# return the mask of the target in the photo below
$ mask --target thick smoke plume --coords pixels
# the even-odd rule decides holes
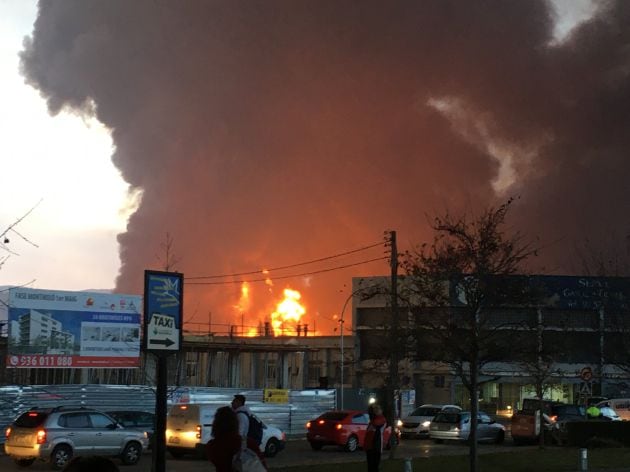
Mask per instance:
[[[547,1],[460,0],[390,1],[267,1],[67,0],[41,3],[33,35],[26,43],[22,58],[25,77],[46,96],[52,114],[66,107],[96,114],[112,130],[116,148],[113,160],[127,182],[142,193],[142,203],[119,238],[122,263],[116,289],[141,294],[145,268],[162,269],[157,256],[168,232],[185,277],[245,272],[315,259],[380,241],[384,230],[396,229],[402,248],[430,238],[426,215],[474,210],[520,195],[511,222],[545,247],[533,270],[569,274],[581,271],[574,253],[583,241],[610,243],[609,234],[628,234],[630,160],[630,1],[603,2],[594,16],[558,43],[553,36],[555,12]],[[243,324],[256,325],[287,285],[302,292],[310,328],[330,332],[348,295],[351,276],[388,273],[387,261],[309,276],[251,285],[251,310]],[[186,318],[189,323],[222,323],[239,323],[240,285],[186,285]],[[316,267],[331,267],[383,256],[387,248],[379,247]],[[306,272],[313,267],[300,267],[269,276]]]

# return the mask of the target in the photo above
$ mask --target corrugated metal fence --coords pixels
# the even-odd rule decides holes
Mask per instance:
[[[51,407],[63,405],[78,405],[101,410],[136,410],[153,412],[155,408],[155,389],[145,386],[131,386],[92,384],[82,385],[10,386],[0,387],[0,426],[3,431],[22,412],[32,407]],[[334,409],[336,404],[336,390],[317,390],[289,391],[289,403],[263,403],[263,390],[250,390],[203,387],[170,387],[168,397],[168,403],[188,402],[211,403],[220,406],[229,405],[235,393],[246,395],[248,407],[266,423],[276,426],[285,431],[288,437],[305,437],[305,423],[325,411]],[[0,437],[0,442],[4,442],[4,433]]]

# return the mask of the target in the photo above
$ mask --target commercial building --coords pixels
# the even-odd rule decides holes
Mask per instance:
[[[527,280],[544,290],[544,297],[533,307],[488,308],[493,327],[499,329],[509,344],[511,337],[528,338],[542,347],[563,346],[556,350],[547,396],[566,402],[579,402],[590,396],[630,396],[630,279],[605,277],[530,276]],[[397,341],[411,346],[399,364],[399,386],[415,390],[416,403],[453,403],[465,405],[470,403],[467,391],[451,366],[440,359],[430,336],[423,337],[421,327],[428,318],[438,316],[438,310],[413,306],[399,308],[400,333],[406,338]],[[353,329],[356,334],[356,387],[380,387],[388,374],[387,356],[394,341],[387,335],[391,318],[391,306],[388,296],[378,294],[388,292],[389,280],[385,277],[353,278],[353,291],[356,295],[353,306]],[[482,371],[479,399],[482,408],[490,412],[507,412],[519,406],[523,398],[535,396],[532,373],[518,359],[517,352],[506,350],[503,360],[486,364]],[[460,309],[457,294],[451,292],[452,310]],[[378,295],[367,297],[360,295],[368,290]],[[385,287],[380,292],[374,287]]]

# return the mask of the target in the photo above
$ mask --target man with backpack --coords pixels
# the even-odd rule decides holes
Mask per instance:
[[[265,459],[260,447],[262,441],[263,429],[263,423],[245,406],[246,396],[239,394],[235,394],[231,404],[232,408],[235,412],[238,420],[238,432],[241,437],[241,450],[248,448],[254,450],[266,467]]]

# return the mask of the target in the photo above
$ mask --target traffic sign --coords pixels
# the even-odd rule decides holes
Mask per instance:
[[[181,349],[182,341],[183,297],[183,275],[178,273],[153,271],[145,270],[144,312],[144,349],[159,354],[173,354]]]
[[[179,340],[180,339],[179,332],[180,330],[175,327],[175,321],[174,317],[157,313],[152,313],[147,331],[147,348],[153,350],[157,349],[177,351],[180,349]]]
[[[579,395],[582,397],[590,397],[592,394],[592,384],[591,382],[587,382],[585,381],[584,383],[583,381],[579,387]]]
[[[585,382],[589,382],[593,377],[593,373],[591,367],[587,366],[587,367],[582,368],[580,372],[580,378]]]

